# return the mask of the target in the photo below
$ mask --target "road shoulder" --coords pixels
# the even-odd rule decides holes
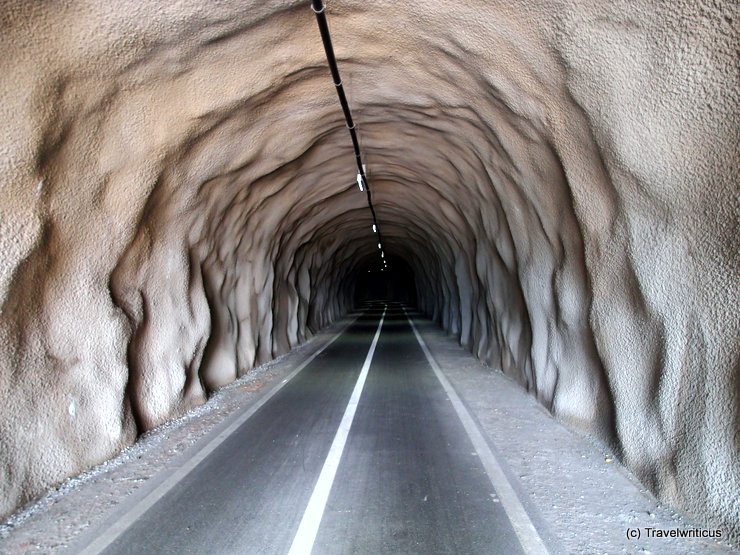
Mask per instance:
[[[16,513],[0,526],[0,553],[4,555],[19,555],[31,552],[44,553],[57,553],[74,544],[80,536],[102,526],[114,516],[146,495],[167,477],[168,469],[176,467],[193,452],[216,436],[241,414],[260,401],[265,394],[288,377],[301,363],[320,350],[353,320],[352,316],[330,326],[294,350],[249,372],[243,377],[220,389],[203,405],[141,436],[137,442],[112,459],[62,483]]]
[[[476,421],[508,475],[539,531],[555,554],[558,547],[563,553],[590,555],[597,553],[635,553],[644,554],[679,553],[690,555],[735,552],[730,548],[708,539],[647,537],[646,529],[671,530],[694,530],[702,528],[656,501],[615,458],[605,445],[570,430],[556,420],[520,386],[502,373],[483,364],[429,320],[414,318],[415,323],[434,358]],[[640,529],[641,539],[627,539],[627,529]]]

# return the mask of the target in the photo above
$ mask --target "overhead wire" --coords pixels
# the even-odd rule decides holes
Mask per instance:
[[[356,127],[351,112],[340,75],[332,43],[326,16],[326,7],[322,0],[311,0],[311,7],[316,17],[331,74],[344,115],[346,124],[351,136],[358,173],[358,187],[366,193],[367,201],[372,217],[372,230],[378,237],[378,247],[381,252],[381,258],[384,259],[384,250],[382,244],[382,237],[370,189],[362,159]],[[385,268],[387,264],[383,259]]]

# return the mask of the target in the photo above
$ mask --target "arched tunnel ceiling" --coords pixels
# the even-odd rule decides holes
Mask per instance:
[[[738,522],[737,510],[724,501],[740,490],[734,457],[738,447],[738,345],[737,166],[737,4],[730,2],[578,2],[330,2],[328,10],[335,47],[358,128],[388,258],[406,262],[413,274],[418,306],[489,364],[517,380],[558,417],[616,447],[627,465],[664,500],[724,523]],[[204,401],[210,392],[298,344],[352,309],[359,271],[379,256],[365,197],[354,185],[354,158],[308,2],[185,2],[170,4],[3,3],[2,34],[0,205],[0,390],[2,394],[0,457],[13,476],[2,483],[3,514],[50,485],[115,453],[142,432]],[[33,440],[18,431],[34,425]]]

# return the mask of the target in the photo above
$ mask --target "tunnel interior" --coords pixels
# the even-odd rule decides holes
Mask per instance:
[[[278,0],[262,3],[139,5],[130,10],[102,5],[17,3],[3,14],[3,100],[0,229],[0,350],[2,515],[54,484],[115,454],[145,432],[182,414],[250,370],[296,347],[368,300],[381,298],[415,306],[493,369],[514,379],[559,420],[607,445],[660,498],[695,515],[737,529],[737,450],[738,392],[737,167],[726,162],[737,158],[736,3],[687,1],[668,8],[644,2],[531,3],[331,2],[328,7],[335,48],[357,127],[388,264],[380,255],[364,193],[357,191],[354,155],[311,12],[306,2]]]
[[[417,302],[415,280],[413,270],[403,259],[389,255],[380,260],[387,260],[387,265],[378,260],[370,261],[358,266],[357,273],[353,276],[354,302],[354,307],[358,308],[371,301],[383,300],[397,303],[414,308]]]

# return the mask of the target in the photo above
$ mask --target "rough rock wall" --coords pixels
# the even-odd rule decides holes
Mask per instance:
[[[369,2],[336,0],[328,4],[335,45],[357,121],[387,250],[414,270],[419,305],[481,358],[518,380],[558,417],[614,446],[628,465],[662,498],[711,524],[738,529],[739,441],[738,179],[737,4],[728,0],[534,2]],[[1,2],[0,21],[0,489],[2,515],[65,477],[111,456],[142,432],[205,400],[209,392],[297,344],[350,309],[359,272],[378,257],[364,198],[355,188],[352,154],[308,2],[186,1],[174,3]]]

